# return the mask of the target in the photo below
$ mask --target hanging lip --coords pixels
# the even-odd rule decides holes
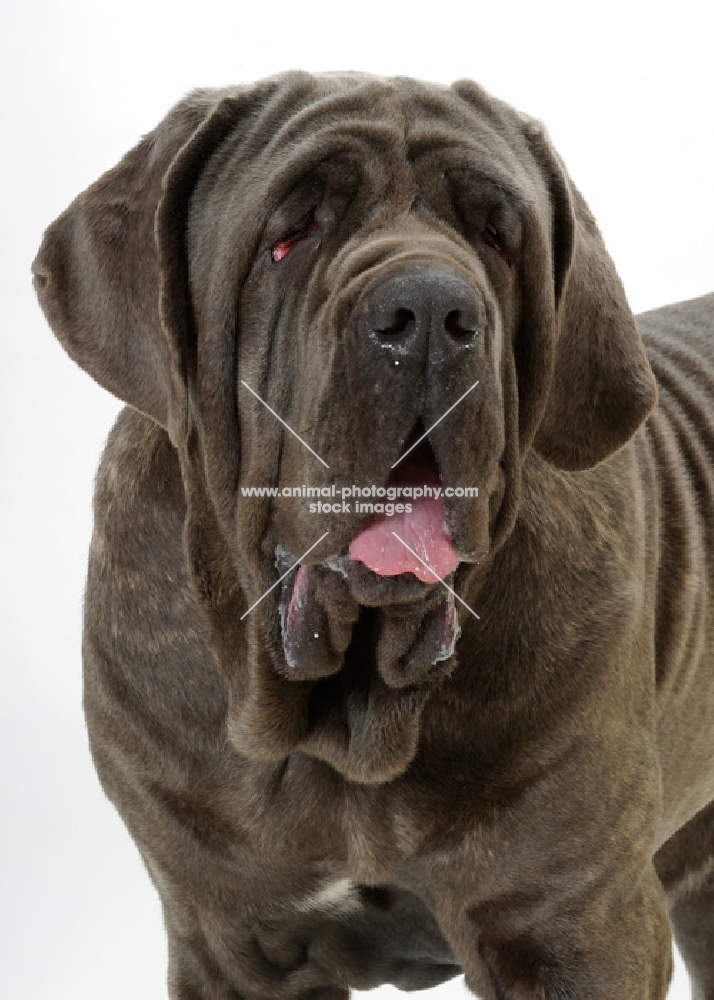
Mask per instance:
[[[423,599],[441,585],[438,581],[424,582],[411,573],[405,573],[386,578],[375,573],[364,564],[350,558],[349,547],[345,546],[340,552],[331,554],[317,564],[341,576],[346,582],[354,598],[362,605],[378,607],[388,604],[407,603]],[[278,545],[276,549],[276,567],[279,576],[286,574],[280,585],[280,604],[287,606],[291,598],[299,566],[310,567],[307,563],[298,564],[282,546]],[[449,574],[445,579],[449,581],[454,574]]]
[[[393,593],[402,581],[383,580],[364,567],[353,563],[351,568],[363,572],[363,581],[370,591],[359,600],[354,592],[353,580],[333,580],[338,570],[318,566],[290,565],[278,606],[284,662],[276,661],[276,668],[280,674],[293,681],[316,681],[331,677],[342,669],[347,648],[353,637],[353,629],[360,617],[359,605],[380,609],[379,628],[372,634],[376,668],[388,686],[400,688],[430,679],[436,665],[451,658],[461,631],[453,592],[447,593],[440,587],[426,586],[413,579],[418,586],[418,592],[412,587],[409,601],[402,592],[400,602],[384,601],[385,584]],[[408,640],[402,649],[405,626]]]

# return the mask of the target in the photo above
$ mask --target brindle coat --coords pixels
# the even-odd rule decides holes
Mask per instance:
[[[670,979],[670,921],[700,1000],[714,999],[714,295],[634,318],[592,217],[540,126],[466,81],[449,88],[403,79],[291,73],[250,86],[192,94],[49,227],[34,266],[36,289],[50,325],[75,361],[127,403],[110,436],[97,481],[85,614],[85,700],[92,750],[102,784],[129,828],[162,899],[169,942],[169,992],[173,1000],[329,1000],[385,982],[420,989],[465,971],[468,986],[486,998],[664,998]],[[453,655],[439,658],[432,625],[447,613],[443,588],[408,577],[382,578],[343,557],[364,516],[309,515],[306,504],[243,498],[243,485],[384,483],[410,432],[429,427],[476,381],[480,384],[428,437],[443,483],[478,484],[479,501],[446,501],[447,524],[461,561],[450,583],[479,617],[457,604],[461,634]],[[279,586],[244,618],[240,617],[278,577],[281,559],[295,560],[327,529],[331,533],[307,558],[306,621],[321,623],[314,646],[303,635],[286,661]],[[467,296],[478,319],[457,330],[442,315],[460,297]],[[245,380],[330,466],[327,470],[241,385]],[[401,341],[382,337],[405,312],[417,320]],[[271,246],[292,239],[286,258],[274,261]]]

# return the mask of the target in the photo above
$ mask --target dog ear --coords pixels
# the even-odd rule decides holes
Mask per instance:
[[[574,187],[539,123],[528,121],[524,128],[529,147],[546,181],[552,208],[552,251],[556,312],[556,338],[551,379],[543,414],[535,431],[533,447],[539,455],[557,467],[576,471],[595,466],[626,443],[651,411],[657,400],[656,383],[621,283],[592,216],[578,190]]]
[[[243,100],[238,90],[228,97],[214,91],[197,91],[178,104],[165,119],[112,169],[80,195],[48,229],[33,265],[34,285],[47,320],[68,354],[101,385],[166,428],[176,446],[185,441],[188,421],[187,382],[188,350],[192,335],[185,240],[187,205],[193,188],[208,157],[235,125]]]

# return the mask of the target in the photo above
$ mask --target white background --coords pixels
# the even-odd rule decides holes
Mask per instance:
[[[158,901],[128,836],[98,787],[89,758],[80,707],[80,616],[93,471],[118,404],[68,361],[46,326],[31,292],[29,268],[43,229],[77,193],[113,164],[189,88],[248,81],[290,67],[401,73],[444,82],[470,75],[497,95],[545,121],[567,166],[595,212],[636,311],[714,289],[713,100],[712,33],[704,1],[563,3],[544,0],[396,5],[388,0],[343,5],[297,0],[293,3],[130,0],[115,5],[95,0],[2,0],[0,15],[1,132],[0,225],[0,483],[2,544],[0,750],[0,995],[7,1000],[160,1000],[165,997],[163,932]],[[458,981],[429,994],[439,998],[467,996]],[[688,984],[680,967],[670,996],[688,997]],[[374,996],[397,995],[387,987]]]

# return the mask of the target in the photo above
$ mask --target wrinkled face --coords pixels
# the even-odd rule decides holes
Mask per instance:
[[[297,747],[357,781],[382,781],[402,772],[417,751],[421,712],[438,680],[455,666],[455,640],[482,586],[498,578],[498,559],[518,515],[522,469],[532,451],[538,476],[547,476],[547,464],[573,471],[591,468],[625,445],[655,404],[656,386],[634,319],[596,225],[540,126],[465,80],[449,88],[403,79],[288,73],[252,85],[190,94],[113,169],[82,193],[48,229],[34,264],[35,286],[49,323],[72,357],[101,384],[166,429],[181,466],[186,502],[184,549],[196,596],[209,624],[212,653],[229,686],[228,736],[242,754],[276,762]]]
[[[293,112],[270,131],[225,145],[199,183],[191,208],[192,288],[199,332],[219,328],[231,304],[227,290],[237,293],[237,375],[235,387],[240,430],[240,473],[235,496],[238,534],[247,548],[255,544],[275,579],[302,560],[266,600],[280,618],[287,673],[296,677],[321,677],[338,670],[361,607],[383,608],[400,628],[381,628],[378,661],[392,685],[408,683],[451,655],[459,630],[452,588],[459,565],[478,563],[488,557],[510,474],[514,476],[514,338],[520,316],[519,262],[524,251],[522,211],[529,180],[514,175],[512,150],[491,124],[451,94],[370,82],[351,90]],[[238,245],[253,244],[240,277],[235,274]],[[216,276],[216,260],[227,262],[227,274]]]

